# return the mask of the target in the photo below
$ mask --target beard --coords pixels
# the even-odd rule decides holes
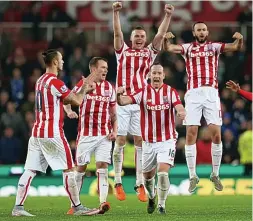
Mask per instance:
[[[198,43],[203,43],[207,40],[207,36],[203,39],[199,39],[196,35],[195,38]]]

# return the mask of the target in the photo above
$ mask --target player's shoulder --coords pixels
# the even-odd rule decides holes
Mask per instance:
[[[104,80],[103,83],[105,87],[109,87],[110,88],[115,89],[115,86],[110,82],[106,80]]]

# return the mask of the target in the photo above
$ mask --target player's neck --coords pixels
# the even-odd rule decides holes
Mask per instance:
[[[195,41],[197,45],[202,45],[206,44],[207,41],[203,42],[200,42],[196,40],[197,41]]]
[[[55,74],[57,77],[58,73],[57,69],[51,67],[47,67],[46,69],[46,73],[47,73]]]

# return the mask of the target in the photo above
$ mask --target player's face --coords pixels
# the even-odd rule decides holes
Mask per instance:
[[[59,51],[58,53],[57,60],[57,67],[58,71],[62,71],[63,69],[63,65],[64,63],[62,55]]]
[[[96,69],[95,69],[97,77],[98,80],[101,81],[105,80],[106,78],[106,77],[108,70],[108,66],[107,62],[106,62],[103,60],[99,60],[97,63]]]
[[[146,32],[143,30],[133,30],[131,36],[132,46],[133,49],[143,49],[145,45],[146,41]]]
[[[164,78],[165,78],[165,75],[163,71],[163,67],[160,65],[154,65],[153,67],[152,65],[151,72],[151,83],[152,87],[156,88],[160,88],[162,86]]]
[[[193,31],[193,35],[198,42],[200,43],[204,43],[207,39],[209,33],[207,27],[204,23],[199,23],[197,24],[196,24]]]

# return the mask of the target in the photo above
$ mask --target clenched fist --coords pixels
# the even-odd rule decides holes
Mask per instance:
[[[165,8],[164,9],[166,14],[171,15],[172,14],[174,10],[174,6],[173,6],[170,4],[165,4]]]
[[[114,2],[112,6],[113,10],[113,11],[117,12],[115,11],[120,11],[122,8],[122,3],[120,2]]]
[[[123,87],[119,87],[117,90],[117,95],[121,95],[124,94],[125,90]]]
[[[165,39],[171,39],[175,37],[172,32],[168,32],[167,34],[166,32]]]
[[[233,36],[232,37],[232,38],[237,39],[239,40],[243,38],[243,35],[238,32],[235,32]]]

